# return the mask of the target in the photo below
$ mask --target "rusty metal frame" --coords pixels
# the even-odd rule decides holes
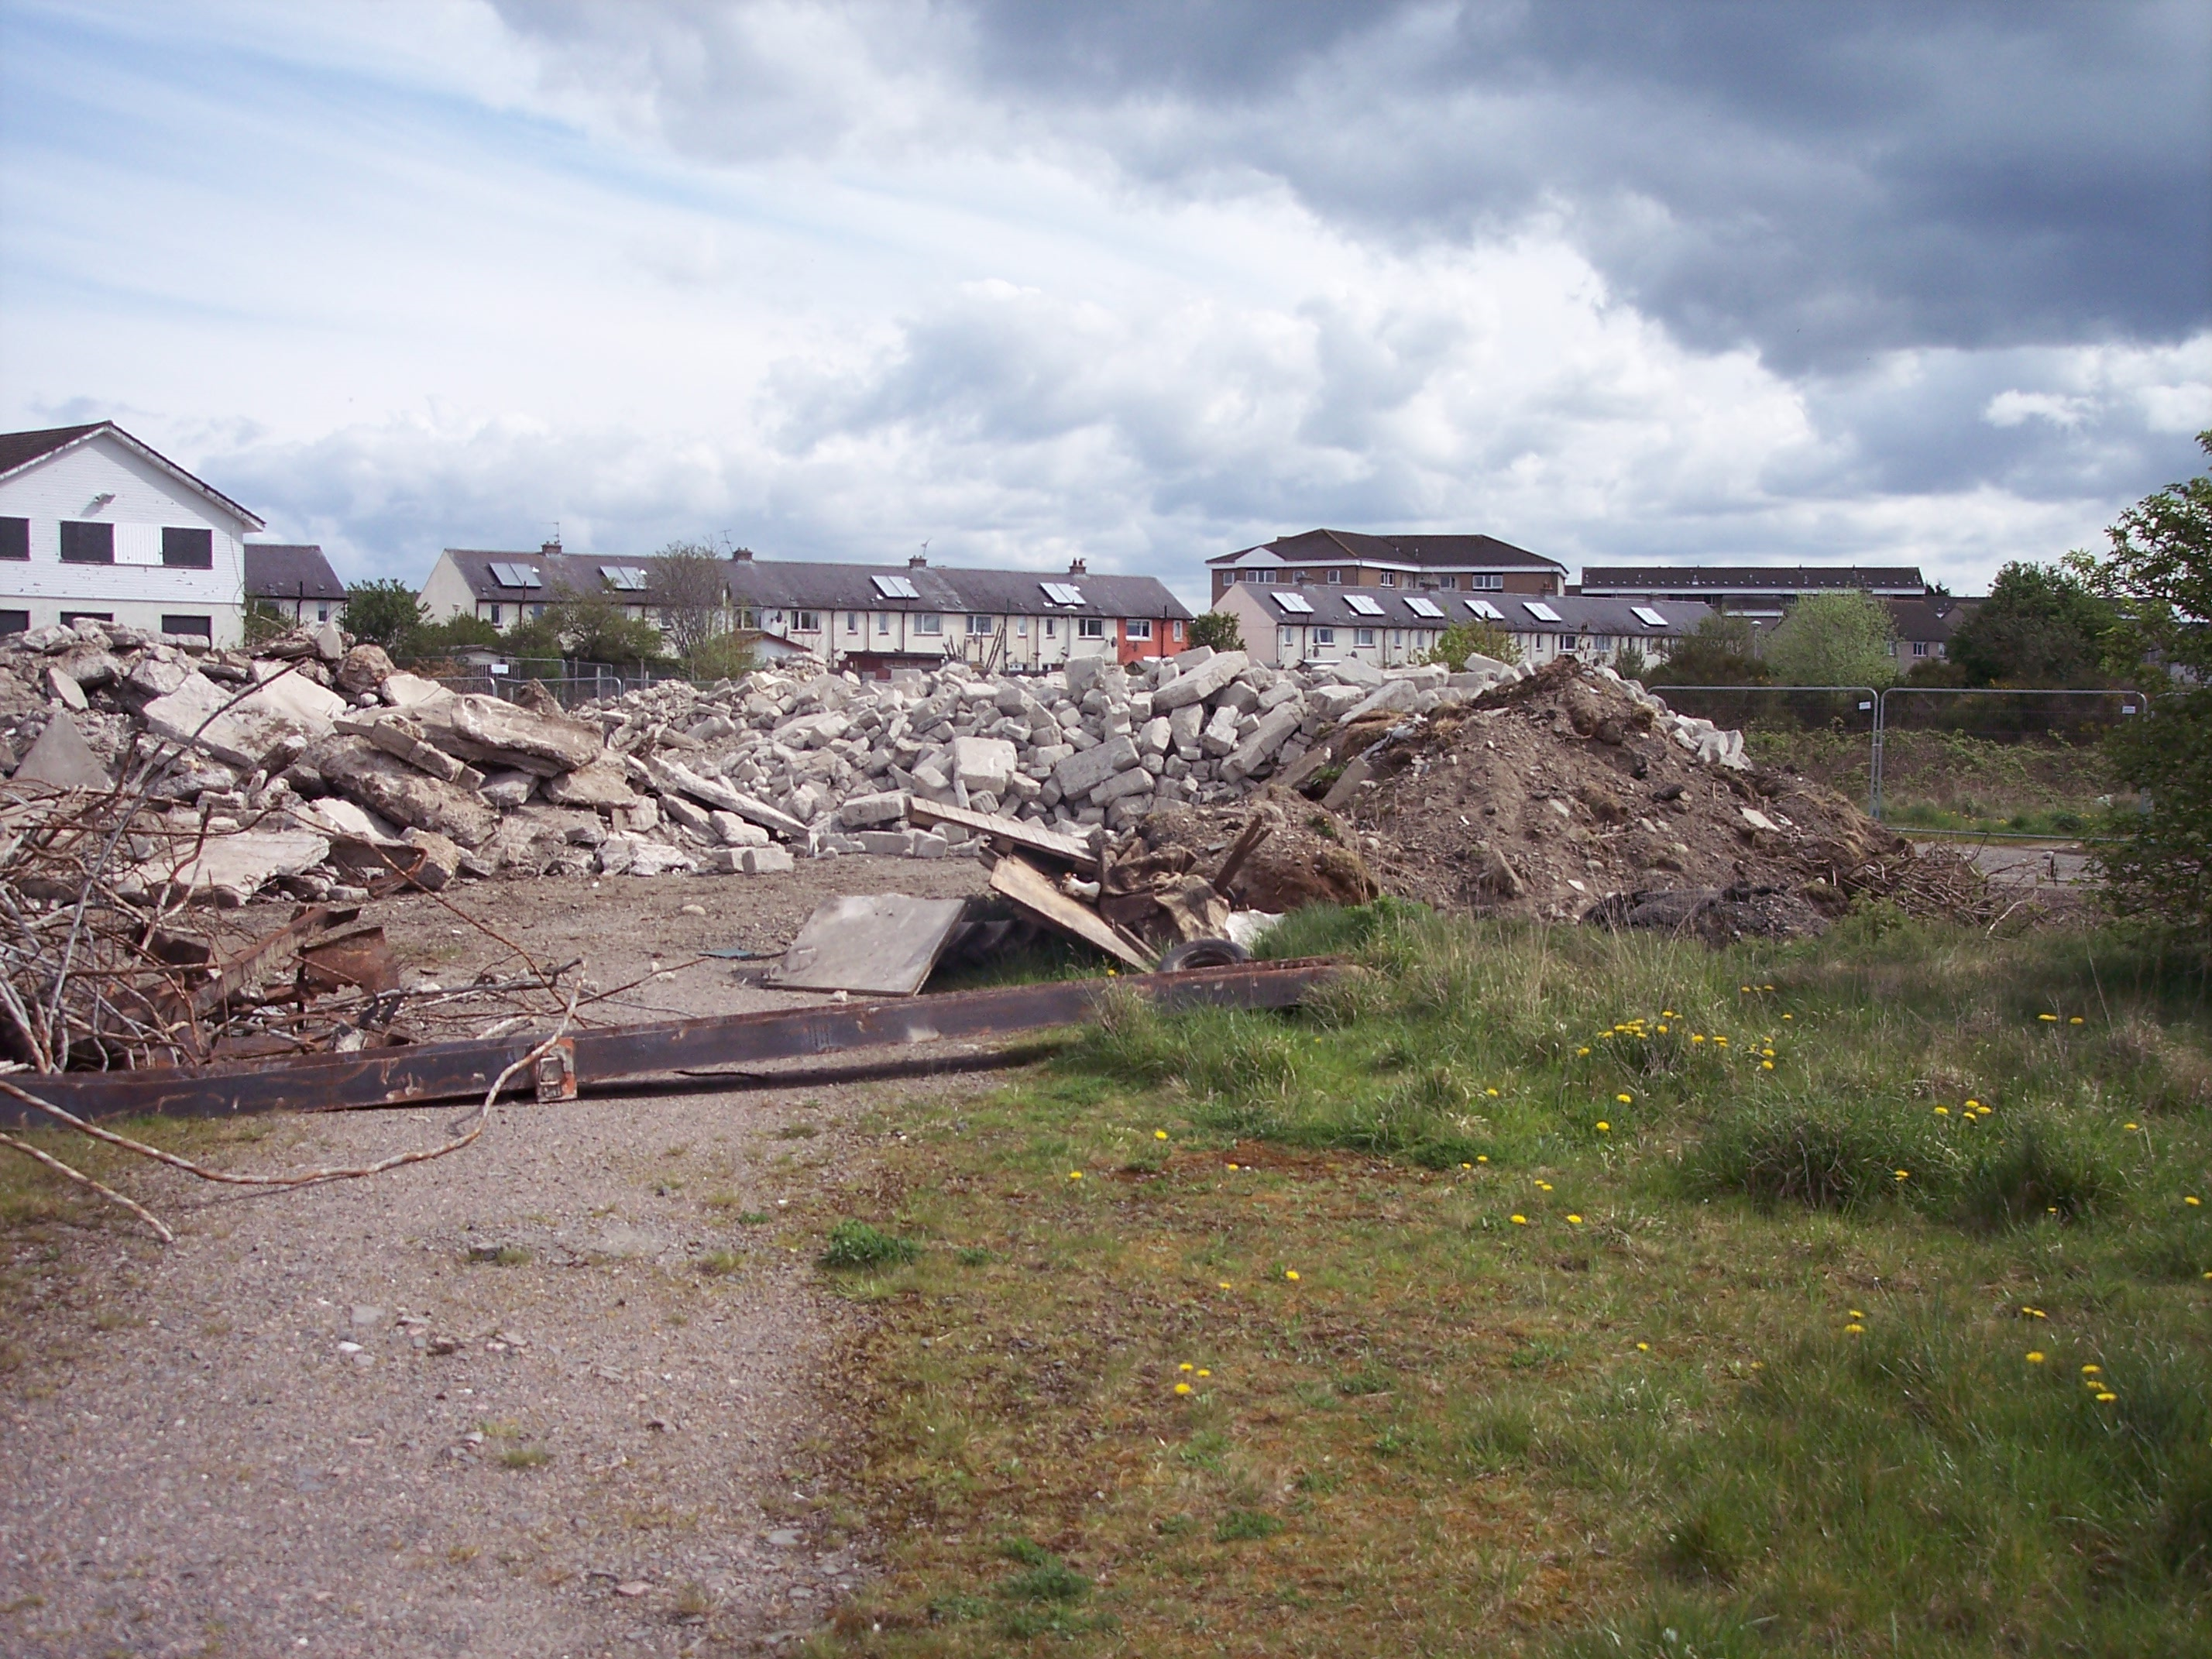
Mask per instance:
[[[860,1048],[995,1036],[1079,1023],[1113,988],[1124,987],[1165,1011],[1204,1006],[1249,1009],[1290,1007],[1346,969],[1333,959],[1310,958],[1119,979],[1089,979],[919,997],[812,1005],[759,1012],[574,1031],[509,1091],[543,1101],[567,1099],[663,1078]],[[495,1039],[395,1047],[258,1063],[19,1075],[21,1085],[86,1120],[154,1115],[202,1117],[407,1106],[480,1098],[503,1070],[529,1054],[543,1037],[520,1032]],[[17,1101],[0,1101],[0,1127],[34,1127],[47,1120]]]

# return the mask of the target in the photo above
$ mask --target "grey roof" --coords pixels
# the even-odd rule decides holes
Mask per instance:
[[[1926,591],[1921,572],[1917,567],[1794,566],[1703,566],[1585,567],[1580,586],[1585,593],[1735,592],[1765,595],[1851,590],[1917,594]]]
[[[1542,569],[1565,572],[1565,565],[1487,535],[1456,533],[1373,534],[1322,528],[1281,537],[1262,544],[1265,550],[1289,562],[1321,564],[1351,562],[1418,566],[1422,568],[1485,570]],[[1246,549],[1207,561],[1224,564],[1253,550]]]
[[[1897,636],[1909,641],[1946,641],[1984,601],[1978,598],[1940,597],[1933,599],[1892,599],[1886,602]]]
[[[726,562],[726,580],[732,603],[755,611],[793,608],[1008,615],[1065,615],[1187,620],[1193,615],[1157,578],[1057,572],[750,559]],[[585,592],[602,585],[601,567],[651,567],[645,557],[446,550],[479,601],[541,602],[556,596],[560,587]],[[527,589],[501,585],[490,574],[494,562],[520,566],[538,572],[542,580]],[[914,599],[887,599],[875,586],[877,577],[909,581],[920,596]],[[1042,589],[1046,581],[1074,588],[1085,602],[1072,605],[1050,603]]]
[[[1667,637],[1692,632],[1711,609],[1698,602],[1664,601],[1650,606],[1663,620],[1655,626],[1634,614],[1641,602],[1626,599],[1441,591],[1406,593],[1401,591],[1340,586],[1240,584],[1231,591],[1256,601],[1279,625],[1440,629],[1450,623],[1487,619],[1513,633],[1555,632],[1602,634],[1630,637]],[[1274,595],[1297,595],[1311,606],[1311,614],[1301,614],[1278,603]],[[1426,600],[1443,613],[1442,618],[1425,617],[1412,607],[1411,600]],[[1558,622],[1545,620],[1526,608],[1532,604],[1546,605],[1559,617]],[[1375,604],[1381,615],[1361,613],[1352,603],[1354,599]],[[1492,619],[1473,607],[1485,604],[1501,613]]]
[[[155,465],[222,507],[252,529],[261,529],[264,520],[110,421],[63,428],[0,434],[0,478],[105,433],[112,436]]]
[[[245,590],[249,598],[280,599],[344,599],[347,591],[317,544],[244,544]]]

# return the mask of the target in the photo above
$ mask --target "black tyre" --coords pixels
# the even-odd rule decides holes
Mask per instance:
[[[1230,939],[1214,938],[1194,940],[1173,946],[1162,955],[1155,972],[1170,973],[1198,969],[1225,967],[1251,961],[1250,951]]]

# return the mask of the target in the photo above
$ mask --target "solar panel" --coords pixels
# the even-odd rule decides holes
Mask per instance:
[[[1378,617],[1383,614],[1382,607],[1377,601],[1369,595],[1359,593],[1350,593],[1344,596],[1346,602],[1357,614],[1368,617]]]
[[[501,586],[524,588],[538,586],[539,580],[538,572],[534,568],[507,562],[492,562],[489,568],[495,581]]]
[[[1523,609],[1537,620],[1552,623],[1559,623],[1563,620],[1559,613],[1547,605],[1538,601],[1522,601]]]
[[[914,599],[920,598],[919,592],[912,582],[905,577],[877,575],[871,579],[880,596],[889,599]]]
[[[1304,596],[1294,592],[1277,592],[1273,596],[1279,605],[1285,613],[1295,615],[1313,615],[1313,607]]]
[[[1433,602],[1425,598],[1408,596],[1405,601],[1408,608],[1420,617],[1440,619],[1444,614]]]
[[[1079,589],[1069,583],[1042,581],[1038,584],[1049,603],[1069,606],[1082,606],[1087,603]]]
[[[602,566],[599,568],[603,578],[611,586],[625,591],[642,591],[647,586],[647,572],[641,568],[632,566]]]
[[[1656,628],[1667,626],[1667,619],[1653,607],[1638,605],[1631,607],[1633,614],[1647,626]]]
[[[1504,618],[1503,614],[1495,605],[1486,599],[1470,599],[1464,601],[1468,610],[1475,615],[1485,619],[1496,622],[1503,622]]]

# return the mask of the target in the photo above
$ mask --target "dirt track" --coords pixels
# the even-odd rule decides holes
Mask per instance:
[[[461,1155],[368,1182],[252,1198],[134,1170],[131,1185],[179,1228],[179,1245],[160,1252],[122,1223],[52,1224],[13,1237],[15,1302],[40,1312],[8,1334],[18,1352],[0,1480],[0,1649],[27,1655],[191,1654],[531,1655],[744,1651],[817,1626],[865,1566],[801,1479],[815,1420],[809,1383],[841,1311],[818,1288],[811,1259],[860,1146],[851,1125],[867,1110],[968,1081],[781,1088],[500,1109],[483,1140]],[[727,962],[674,967],[703,945],[780,943],[827,890],[974,891],[976,866],[847,860],[803,867],[799,878],[516,884],[463,889],[459,901],[539,954],[587,950],[602,984],[649,975],[656,949],[671,973],[626,997],[621,1018],[642,1018],[798,1000],[735,985]],[[271,1120],[214,1156],[234,1169],[356,1159],[439,1139],[446,1111]],[[408,956],[453,978],[497,952],[420,896],[372,907]]]

